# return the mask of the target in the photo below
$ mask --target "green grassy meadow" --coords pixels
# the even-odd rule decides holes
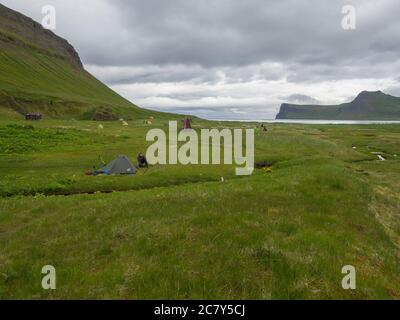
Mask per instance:
[[[45,120],[38,122],[0,121],[0,299],[400,299],[400,125],[312,125],[270,124],[268,132],[255,131],[255,159],[272,163],[271,171],[256,168],[252,176],[236,177],[233,165],[158,165],[142,170],[135,176],[85,176],[85,172],[100,164],[100,158],[107,162],[123,153],[132,160],[149,145],[144,139],[149,128],[167,128],[167,121],[156,119],[150,127],[140,121],[130,121],[128,126],[122,126],[120,122],[104,122],[101,130],[95,121]],[[57,289],[48,291],[41,289],[41,268],[49,263],[57,270]],[[343,290],[341,269],[344,265],[353,265],[357,271],[357,290]],[[195,128],[255,127],[252,123],[195,121]],[[373,152],[378,152],[388,160],[380,162]]]

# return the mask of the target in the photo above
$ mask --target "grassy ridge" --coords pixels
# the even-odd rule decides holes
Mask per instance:
[[[0,154],[1,183],[0,189],[14,192],[16,196],[0,199],[0,298],[248,298],[297,299],[400,298],[400,274],[398,270],[400,259],[399,180],[400,126],[331,126],[271,125],[268,133],[256,130],[256,159],[274,162],[271,173],[257,169],[251,177],[236,178],[233,166],[156,166],[133,177],[86,177],[82,173],[98,162],[99,154],[109,161],[120,152],[132,158],[147,145],[144,138],[148,128],[138,122],[125,127],[118,123],[107,123],[101,131],[93,122],[45,121],[34,124],[36,130],[63,130],[72,142],[75,138],[72,132],[85,132],[87,139],[71,148],[59,141],[45,150]],[[40,289],[41,266],[52,263],[57,269],[57,290],[50,292]],[[122,190],[127,191],[102,194],[59,196],[43,196],[43,188],[57,184],[71,192]],[[355,265],[357,272],[357,291],[346,291],[341,288],[341,267],[348,264]],[[19,196],[20,190],[37,190],[36,196]],[[379,151],[387,157],[388,161],[379,161],[372,152]],[[252,124],[228,123],[221,126],[245,127]]]

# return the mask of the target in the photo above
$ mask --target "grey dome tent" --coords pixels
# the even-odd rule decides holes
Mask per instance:
[[[126,156],[122,155],[120,155],[115,159],[108,164],[101,168],[101,169],[95,172],[98,174],[108,174],[106,175],[115,174],[135,174],[137,171],[136,167],[134,167],[130,161]]]

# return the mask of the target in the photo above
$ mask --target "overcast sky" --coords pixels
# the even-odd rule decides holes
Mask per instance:
[[[273,118],[282,102],[303,103],[321,103],[326,104],[347,102],[362,90],[379,90],[400,96],[400,18],[400,0],[335,0],[331,1],[311,0],[167,0],[0,0],[2,4],[21,12],[40,22],[43,16],[41,10],[44,5],[54,5],[57,15],[57,34],[67,39],[79,52],[85,68],[122,95],[140,106],[162,110],[187,112],[211,118]],[[348,3],[356,8],[356,30],[346,30],[342,28],[343,8]]]

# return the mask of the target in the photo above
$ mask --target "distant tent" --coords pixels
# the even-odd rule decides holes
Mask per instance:
[[[184,131],[186,129],[192,129],[191,124],[191,119],[190,119],[187,117],[186,117],[182,120],[183,122],[183,127]]]
[[[135,174],[137,171],[136,167],[134,167],[130,161],[126,156],[122,155],[120,155],[115,159],[108,164],[106,165],[96,172],[98,174],[108,174],[106,175],[115,174]]]

